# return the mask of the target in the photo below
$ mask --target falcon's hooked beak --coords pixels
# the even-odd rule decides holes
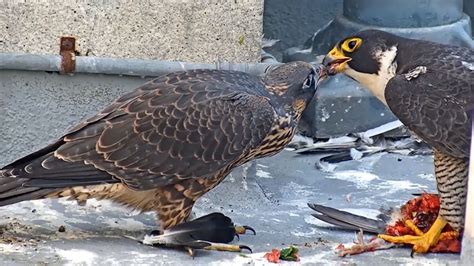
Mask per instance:
[[[330,75],[335,75],[335,74],[343,72],[346,68],[348,62],[353,59],[351,58],[346,56],[340,47],[340,46],[336,45],[325,57],[323,61],[323,64],[326,68],[327,74]]]
[[[315,68],[315,72],[317,73],[318,77],[316,82],[317,86],[324,80],[329,77],[328,69],[322,64],[316,67]]]

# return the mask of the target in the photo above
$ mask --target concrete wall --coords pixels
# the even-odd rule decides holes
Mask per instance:
[[[25,71],[0,71],[0,166],[42,147],[64,134],[67,129],[84,119],[91,116],[99,111],[112,101],[121,95],[148,81],[137,77],[124,77],[104,75],[94,75],[78,74],[71,76],[52,73]]]
[[[238,62],[257,62],[260,57],[262,26],[263,0],[237,0],[233,1],[211,0],[181,0],[141,1],[120,0],[116,1],[107,0],[57,1],[38,0],[34,1],[0,1],[0,52],[20,52],[45,54],[59,54],[59,38],[63,35],[73,35],[78,37],[79,51],[97,56],[208,62],[214,62],[218,60]]]

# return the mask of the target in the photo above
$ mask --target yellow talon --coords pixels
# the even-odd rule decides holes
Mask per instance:
[[[383,239],[389,242],[401,244],[413,244],[413,251],[417,253],[427,253],[431,247],[437,244],[441,234],[441,232],[447,223],[444,219],[438,216],[436,220],[431,227],[426,233],[421,232],[421,230],[417,228],[414,230],[415,225],[410,221],[406,222],[407,226],[415,232],[416,236],[410,235],[400,236],[378,235],[378,237]],[[446,237],[447,235],[443,236]]]
[[[405,220],[404,223],[407,227],[411,229],[417,236],[422,236],[424,234],[423,231],[422,231],[416,226],[412,220]]]

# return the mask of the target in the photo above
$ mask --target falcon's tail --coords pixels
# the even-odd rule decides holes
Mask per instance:
[[[113,177],[106,172],[97,169],[91,165],[87,165],[82,162],[67,162],[54,157],[53,152],[43,154],[34,153],[18,160],[0,170],[0,206],[3,206],[23,201],[39,199],[45,198],[53,194],[57,196],[61,194],[56,193],[72,187],[95,185],[118,182]]]
[[[311,215],[318,219],[346,230],[357,230],[361,229],[365,232],[374,233],[376,234],[384,232],[387,225],[387,222],[381,219],[379,220],[371,219],[361,216],[350,213],[321,205],[308,203],[308,206],[312,209],[318,212]]]
[[[18,178],[12,175],[12,169],[7,169],[5,170],[0,170],[0,206],[3,206],[23,201],[29,200],[40,199],[46,197],[46,195],[54,191],[54,189],[49,188],[29,187],[25,187],[23,184],[27,183],[30,180],[26,178]]]

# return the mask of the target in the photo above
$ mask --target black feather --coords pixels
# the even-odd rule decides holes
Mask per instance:
[[[146,244],[163,245],[170,247],[179,247],[204,248],[210,244],[201,241],[206,241],[216,243],[228,243],[232,241],[236,235],[235,226],[231,219],[221,213],[212,213],[188,222],[182,223],[167,229],[160,235],[146,236],[143,242]]]
[[[371,219],[361,216],[350,213],[321,205],[308,203],[308,206],[312,209],[318,212],[318,214],[312,214],[314,217],[330,224],[332,224],[347,230],[356,230],[361,229],[366,232],[375,233],[383,233],[387,225],[387,222],[383,220],[379,220]]]
[[[27,200],[38,199],[42,198],[51,193],[55,191],[55,189],[30,188],[24,188],[26,189],[21,189],[13,191],[12,190],[11,195],[9,191],[9,197],[2,197],[0,201],[0,206],[4,206],[8,205]]]

